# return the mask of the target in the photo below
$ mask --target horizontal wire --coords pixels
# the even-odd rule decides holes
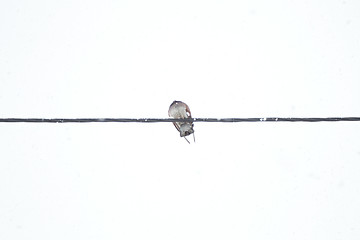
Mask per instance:
[[[163,118],[0,118],[0,123],[60,123],[80,123],[103,122],[138,122],[145,123],[168,122],[226,122],[230,123],[239,122],[329,122],[352,121],[360,121],[360,117],[335,117],[317,118],[319,117],[312,118],[274,117],[269,117],[265,118],[189,118],[185,119]]]

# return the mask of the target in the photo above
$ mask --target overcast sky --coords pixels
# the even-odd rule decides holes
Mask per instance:
[[[305,1],[266,0],[230,1],[56,1],[50,0],[21,1],[16,0],[0,2],[0,118],[15,117],[81,118],[86,117],[166,118],[169,105],[176,99],[188,104],[194,117],[337,117],[360,116],[360,1],[351,0]],[[0,123],[0,239],[284,239],[360,239],[360,122],[338,122],[334,123],[195,123],[196,143],[188,144],[171,123],[70,123],[64,124]]]

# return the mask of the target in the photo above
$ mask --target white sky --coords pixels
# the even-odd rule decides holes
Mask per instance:
[[[173,100],[181,100],[189,105],[194,117],[328,117],[360,116],[360,2],[354,0],[300,1],[84,1],[1,1],[0,9],[0,117],[52,117],[61,118],[84,117],[167,117],[167,110]],[[36,124],[14,123],[0,123],[0,239],[278,239],[360,239],[360,122],[341,123],[195,123],[196,143],[188,145],[170,123],[151,123]]]

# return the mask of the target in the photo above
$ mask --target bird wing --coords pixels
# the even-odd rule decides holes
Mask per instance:
[[[180,127],[178,123],[177,122],[173,122],[173,124],[180,133]]]

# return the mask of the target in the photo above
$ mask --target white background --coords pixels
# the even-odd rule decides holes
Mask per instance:
[[[89,117],[166,118],[168,108],[173,100],[181,100],[189,105],[194,117],[331,117],[360,116],[360,2],[353,0],[309,1],[93,1],[1,1],[0,6],[0,117],[39,117],[60,118]],[[333,123],[195,123],[196,143],[188,145],[171,123],[70,123],[64,124],[0,123],[0,239],[329,239],[360,239],[360,122],[339,122]]]

